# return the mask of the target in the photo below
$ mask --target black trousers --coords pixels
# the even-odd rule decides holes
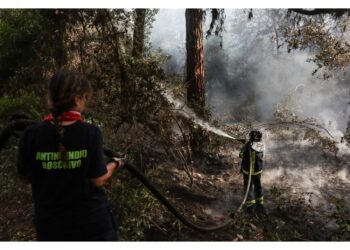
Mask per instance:
[[[249,191],[246,203],[247,206],[250,206],[255,204],[259,204],[263,205],[264,202],[263,197],[263,192],[261,184],[261,174],[257,174],[259,175],[252,175],[250,184]],[[249,175],[243,174],[244,182],[244,192],[247,188],[248,184]]]
[[[37,241],[114,241],[118,240],[117,231],[118,225],[115,217],[111,211],[109,211],[93,218],[79,219],[73,219],[50,220],[51,221],[46,220],[38,221],[34,220],[34,224],[36,229],[37,237]]]

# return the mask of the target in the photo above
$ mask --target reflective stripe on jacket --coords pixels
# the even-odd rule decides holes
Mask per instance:
[[[241,167],[241,172],[244,174],[249,175],[250,165],[250,160],[252,163],[252,175],[257,175],[262,173],[263,165],[263,151],[260,152],[253,149],[250,142],[248,142],[243,148],[240,153],[238,157],[242,158]]]

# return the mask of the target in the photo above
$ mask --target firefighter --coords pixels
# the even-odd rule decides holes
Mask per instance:
[[[252,167],[251,180],[249,190],[246,203],[245,202],[246,211],[249,215],[253,213],[255,207],[257,214],[265,214],[263,192],[261,182],[261,176],[263,169],[263,163],[264,145],[262,141],[262,133],[257,130],[252,130],[249,134],[249,140],[244,146],[240,152],[239,157],[242,158],[241,167],[240,171],[243,175],[244,185],[244,190],[247,190],[248,183],[250,170],[250,163]]]

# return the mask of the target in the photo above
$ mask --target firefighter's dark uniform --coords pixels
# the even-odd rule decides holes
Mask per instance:
[[[251,207],[256,204],[261,206],[264,204],[264,200],[261,183],[261,174],[263,170],[263,161],[264,145],[260,142],[248,142],[243,148],[238,156],[242,158],[241,169],[241,173],[243,174],[244,182],[244,190],[246,190],[248,184],[250,165],[250,161],[252,164],[252,176],[248,195],[246,203],[247,208]],[[253,191],[256,195],[254,197]]]

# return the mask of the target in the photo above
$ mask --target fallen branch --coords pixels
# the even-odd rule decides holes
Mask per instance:
[[[334,138],[334,137],[327,129],[322,126],[317,124],[313,124],[305,122],[293,121],[287,122],[289,121],[283,121],[279,122],[271,123],[262,124],[259,126],[257,126],[257,128],[268,127],[270,127],[282,125],[292,125],[302,127],[312,128],[316,128],[322,130],[328,134],[333,140]]]

